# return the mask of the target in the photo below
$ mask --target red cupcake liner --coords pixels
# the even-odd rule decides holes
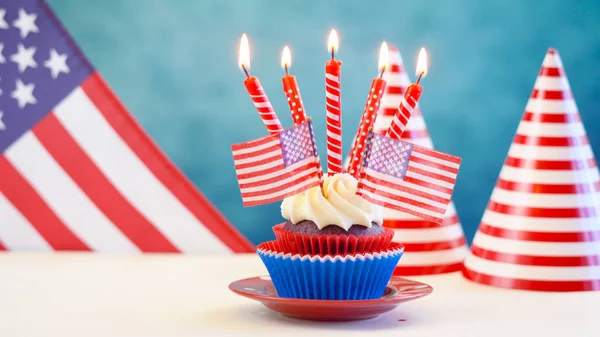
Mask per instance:
[[[388,249],[394,235],[393,229],[384,228],[384,234],[351,235],[329,234],[306,234],[290,232],[284,229],[285,223],[272,227],[281,251],[287,253],[305,255],[332,255],[346,255],[358,253],[366,253],[380,251]]]

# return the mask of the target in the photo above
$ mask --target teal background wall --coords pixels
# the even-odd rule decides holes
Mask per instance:
[[[71,0],[49,0],[50,4],[86,54],[149,133],[170,157],[241,231],[256,243],[272,238],[271,226],[281,221],[278,204],[245,209],[241,204],[230,152],[230,144],[264,136],[266,132],[242,84],[243,76],[237,67],[237,45],[242,32],[249,33],[252,50],[252,72],[260,78],[284,125],[291,126],[291,118],[281,88],[280,50],[285,43],[291,45],[293,56],[292,72],[297,76],[308,114],[313,117],[323,160],[325,160],[324,65],[328,57],[325,45],[328,32],[333,27],[337,28],[341,39],[339,57],[343,62],[343,113],[345,152],[349,148],[371,80],[375,74],[379,43],[384,39],[399,47],[408,69],[414,69],[418,48],[426,46],[430,55],[430,73],[423,83],[424,89],[421,105],[436,149],[464,157],[454,198],[467,237],[471,239],[479,223],[548,47],[559,49],[591,143],[598,157],[600,153],[600,1],[525,0],[521,1],[494,0],[362,1],[312,1],[122,0],[85,1]]]

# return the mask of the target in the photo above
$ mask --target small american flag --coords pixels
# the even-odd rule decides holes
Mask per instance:
[[[461,160],[460,158],[406,142],[371,132],[369,136],[362,172],[359,181],[357,194],[374,203],[389,208],[411,214],[436,223],[441,223],[451,198]]]
[[[288,196],[299,193],[314,186],[318,186],[320,182],[320,165],[311,122],[310,120],[286,129],[279,133],[248,142],[232,145],[236,173],[245,207],[270,203],[283,199]]]
[[[148,252],[251,252],[253,247],[186,178],[160,150],[137,123],[82,54],[45,2],[37,0],[0,0],[0,250],[70,250],[125,253]]]

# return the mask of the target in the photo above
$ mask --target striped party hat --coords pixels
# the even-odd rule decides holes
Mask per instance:
[[[402,243],[405,247],[405,253],[395,271],[395,275],[422,275],[444,273],[458,271],[462,268],[462,263],[467,253],[467,248],[463,232],[452,201],[448,207],[444,222],[440,224],[422,220],[412,215],[389,209],[384,209],[384,225],[394,229],[395,233],[394,240]],[[387,85],[374,127],[374,131],[382,134],[386,133],[402,99],[405,91],[411,82],[405,70],[400,53],[397,48],[390,46],[389,53],[390,68],[384,75]],[[420,108],[417,105],[401,138],[417,145],[433,148]]]
[[[600,178],[598,169],[575,103],[562,63],[557,51],[550,49],[546,55],[532,93],[496,185],[473,242],[471,252],[465,262],[463,273],[465,277],[476,282],[499,287],[544,291],[569,291],[600,290]]]

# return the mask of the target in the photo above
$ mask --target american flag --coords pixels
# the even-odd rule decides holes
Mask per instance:
[[[307,121],[284,130],[278,134],[272,135],[248,142],[233,145],[232,148],[236,173],[242,196],[243,202],[246,207],[270,203],[301,192],[320,184],[320,165],[311,122]]]
[[[357,194],[374,203],[382,206],[411,214],[436,223],[442,223],[454,187],[461,159],[454,156],[371,132],[369,138],[363,163],[363,170],[360,177]]]
[[[145,133],[86,59],[45,3],[34,0],[0,0],[0,250],[70,250],[110,252],[248,252],[254,248],[176,168]]]

